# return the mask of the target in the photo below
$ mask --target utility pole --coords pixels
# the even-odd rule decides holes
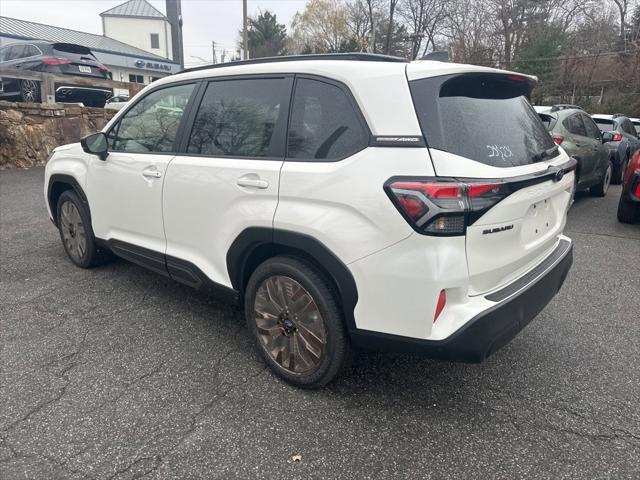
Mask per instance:
[[[215,47],[215,41],[212,40],[212,63],[215,64],[217,63],[217,57]]]
[[[166,14],[171,26],[172,46],[172,53],[173,51],[172,59],[183,67],[184,67],[184,57],[182,31],[183,21],[181,11],[181,0],[166,0]]]
[[[247,0],[243,0],[243,59],[246,60],[248,59],[248,41],[247,36],[248,38],[247,31]]]

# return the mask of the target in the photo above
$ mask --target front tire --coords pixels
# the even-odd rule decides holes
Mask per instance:
[[[280,256],[268,259],[253,272],[247,284],[244,305],[247,325],[264,360],[278,376],[295,386],[309,389],[322,387],[334,379],[345,367],[351,355],[337,294],[332,286],[317,268],[297,258]]]
[[[590,188],[590,192],[592,196],[600,197],[604,197],[607,193],[610,186],[613,172],[613,167],[612,162],[609,162],[608,166],[603,176],[598,184]]]
[[[97,246],[91,225],[90,218],[87,208],[74,191],[66,190],[60,195],[57,205],[57,224],[64,249],[72,262],[80,268],[90,268],[103,263],[110,258],[110,254]]]
[[[617,215],[619,222],[624,223],[633,223],[637,220],[639,216],[640,208],[637,204],[626,199],[621,195],[618,206]]]

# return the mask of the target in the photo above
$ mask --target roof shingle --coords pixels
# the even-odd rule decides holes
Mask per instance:
[[[145,0],[130,0],[126,2],[101,13],[100,16],[123,16],[146,17],[166,19],[165,15],[163,14]]]

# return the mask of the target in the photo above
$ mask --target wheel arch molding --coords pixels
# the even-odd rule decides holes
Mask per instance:
[[[229,277],[233,287],[243,298],[245,287],[251,274],[258,265],[269,258],[279,255],[296,255],[307,261],[320,270],[335,287],[339,296],[338,300],[343,313],[348,333],[354,332],[356,328],[354,312],[358,299],[357,287],[353,276],[345,264],[323,243],[311,236],[286,230],[273,229],[264,227],[250,227],[241,232],[231,245],[227,253],[226,260]]]
[[[86,194],[78,182],[73,176],[66,174],[56,174],[51,175],[48,182],[47,191],[47,198],[52,216],[53,223],[57,226],[57,203],[60,196],[65,190],[73,190],[78,196],[86,208],[89,216],[89,220],[91,221],[91,214]]]

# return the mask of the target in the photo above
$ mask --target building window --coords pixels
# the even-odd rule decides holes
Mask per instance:
[[[159,34],[155,33],[151,33],[150,35],[151,47],[153,49],[159,49]]]
[[[163,77],[160,77],[150,76],[149,79],[150,79],[150,83],[152,83]]]
[[[129,82],[132,83],[137,83],[144,84],[144,77],[141,75],[139,75],[129,74]]]

